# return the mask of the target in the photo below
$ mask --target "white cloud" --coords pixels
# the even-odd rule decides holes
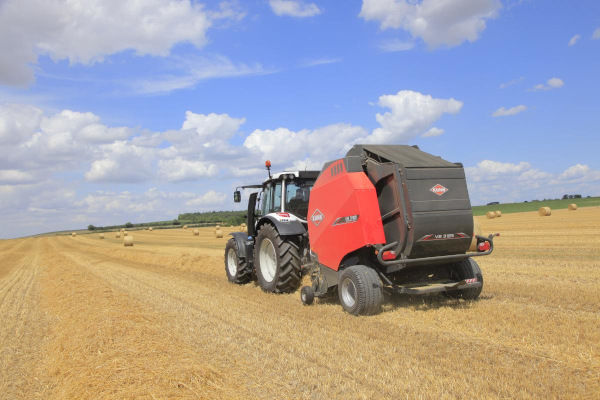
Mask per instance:
[[[510,116],[523,112],[527,110],[527,106],[523,105],[519,105],[506,109],[505,107],[501,107],[495,111],[492,115],[493,117]]]
[[[320,58],[316,59],[313,59],[305,60],[299,65],[302,67],[311,67],[315,66],[322,65],[337,63],[341,62],[343,60],[340,58]]]
[[[314,3],[307,3],[301,0],[269,0],[269,3],[272,10],[277,16],[289,16],[301,18],[315,16],[321,14],[321,11],[318,6]]]
[[[565,193],[580,193],[584,195],[598,195],[598,183],[600,179],[600,171],[594,170],[587,165],[577,164],[568,168],[560,174],[555,174],[535,168],[528,162],[512,163],[506,163],[489,160],[480,161],[475,167],[465,167],[469,189],[473,204],[484,204],[490,201],[517,201],[548,198],[559,198]]]
[[[600,39],[600,27],[598,28],[593,32],[592,39],[596,40]]]
[[[544,91],[559,88],[563,86],[564,84],[563,80],[559,78],[554,77],[547,80],[546,84],[538,84],[533,87],[530,91]]]
[[[441,129],[436,127],[432,127],[432,128],[422,135],[422,137],[433,137],[441,135],[445,132],[444,129]]]
[[[368,143],[405,143],[424,132],[445,113],[456,114],[462,109],[463,102],[453,99],[438,99],[415,91],[405,90],[393,95],[384,95],[379,98],[378,105],[392,110],[383,114],[376,114],[376,120],[382,126],[374,130],[372,134],[364,141]]]
[[[0,185],[15,184],[31,183],[31,182],[35,181],[36,177],[31,173],[23,171],[15,170],[0,170]]]
[[[199,57],[175,58],[175,62],[171,63],[172,69],[168,74],[161,75],[151,78],[135,79],[126,83],[135,93],[142,94],[163,94],[178,90],[196,87],[199,82],[210,79],[270,74],[277,71],[266,69],[261,65],[257,63],[253,64],[235,63],[226,57],[222,56],[213,56],[211,57]]]
[[[159,177],[171,182],[178,182],[195,180],[207,177],[211,177],[217,175],[218,171],[217,165],[201,161],[186,160],[179,157],[172,160],[159,160],[158,165],[159,169],[158,171]]]
[[[405,41],[397,39],[392,39],[380,43],[378,46],[379,49],[384,52],[396,52],[407,51],[413,49],[415,45],[413,41]]]
[[[486,20],[495,18],[502,5],[499,0],[447,0],[443,1],[429,0],[424,0],[420,2],[403,0],[363,0],[361,11],[359,15],[368,21],[374,20],[379,21],[381,29],[393,28],[407,30],[414,38],[421,38],[432,48],[443,46],[451,47],[456,46],[465,41],[474,42],[486,27]]]
[[[581,35],[577,34],[570,39],[568,45],[569,47],[575,45],[581,37]]]
[[[223,204],[226,200],[228,196],[226,194],[218,192],[211,190],[201,196],[186,201],[186,206],[191,207],[196,207],[217,206]]]
[[[226,7],[214,12],[209,12],[198,2],[187,0],[151,0],[139,1],[103,0],[5,0],[0,8],[0,83],[25,86],[33,82],[33,72],[30,65],[35,64],[40,54],[47,54],[55,61],[68,59],[70,63],[91,64],[102,61],[107,56],[130,49],[137,55],[167,56],[176,43],[189,43],[199,48],[207,44],[206,32],[214,20],[220,18],[239,18],[239,14]]]
[[[524,77],[520,77],[504,83],[500,84],[500,89],[503,89],[516,84],[524,80],[526,78]]]
[[[146,181],[153,177],[153,164],[155,152],[149,149],[136,146],[127,141],[118,141],[107,145],[102,145],[102,158],[92,162],[90,169],[85,175],[86,180],[94,182],[116,182],[133,183]]]

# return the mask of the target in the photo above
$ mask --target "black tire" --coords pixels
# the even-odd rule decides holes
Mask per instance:
[[[236,241],[232,238],[228,240],[225,249],[225,270],[229,281],[236,284],[246,284],[251,280],[252,272],[245,260],[240,259],[238,246]],[[229,263],[229,262],[233,261],[232,267],[230,270]]]
[[[301,290],[301,300],[304,305],[309,305],[313,304],[314,300],[314,291],[312,287],[310,286],[304,286]]]
[[[483,286],[483,279],[482,272],[476,261],[471,258],[467,258],[450,266],[452,275],[458,280],[477,278],[477,281],[481,283],[481,286],[475,288],[455,290],[443,292],[447,297],[459,299],[460,298],[467,300],[474,300],[478,298],[481,293]]]
[[[380,312],[383,299],[383,286],[380,277],[374,269],[361,265],[356,265],[345,268],[339,277],[338,289],[339,299],[342,306],[345,311],[353,315],[373,315]]]
[[[293,237],[281,237],[275,227],[269,224],[265,224],[259,230],[255,245],[254,263],[259,284],[263,291],[275,293],[287,293],[295,291],[300,286],[301,276],[301,262],[299,245]],[[270,245],[266,241],[270,242],[273,247],[274,255],[276,262],[273,270],[270,273],[264,262],[261,262],[261,249],[264,241],[267,248]]]

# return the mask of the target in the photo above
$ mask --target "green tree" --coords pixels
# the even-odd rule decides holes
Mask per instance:
[[[95,226],[90,224],[87,229],[91,231],[93,231],[97,229]]]

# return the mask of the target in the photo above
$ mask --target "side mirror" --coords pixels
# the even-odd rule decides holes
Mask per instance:
[[[239,203],[241,202],[241,192],[236,190],[234,193],[234,202]]]

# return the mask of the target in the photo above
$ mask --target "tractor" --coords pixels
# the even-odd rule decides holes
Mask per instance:
[[[302,288],[299,294],[304,305],[311,305],[315,298],[337,294],[344,311],[354,315],[372,315],[381,311],[384,290],[402,294],[420,294],[441,293],[447,297],[476,300],[484,287],[482,272],[474,258],[491,254],[493,250],[493,240],[496,235],[480,236],[474,234],[473,218],[463,166],[422,151],[416,146],[394,145],[354,145],[343,158],[326,163],[320,171],[286,171],[271,175],[271,164],[267,160],[268,179],[261,184],[237,187],[234,193],[234,202],[241,202],[241,189],[250,190],[247,212],[247,232],[234,232],[225,249],[225,270],[230,283],[244,284],[256,279],[262,290],[274,293],[288,293],[298,290],[304,275],[310,275],[311,285]],[[468,251],[473,244],[476,251]]]

